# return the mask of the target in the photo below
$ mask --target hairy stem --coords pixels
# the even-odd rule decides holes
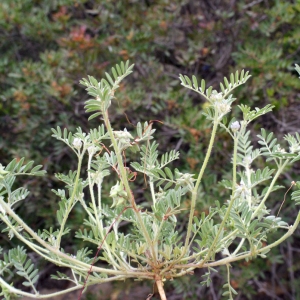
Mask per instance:
[[[232,184],[232,195],[233,197],[236,188],[236,184],[237,178],[236,179],[237,169],[237,151],[238,141],[238,137],[235,133],[234,139],[234,143],[233,158],[233,162],[232,171],[233,175]]]
[[[236,136],[234,140],[233,160],[233,177],[232,194],[231,199],[230,201],[224,217],[219,228],[217,233],[214,239],[212,244],[209,249],[203,261],[204,264],[208,259],[209,259],[211,255],[215,250],[215,248],[217,244],[222,231],[229,216],[234,202],[236,198],[234,195],[236,183],[236,177],[237,157],[237,151],[238,139]]]
[[[77,285],[72,287],[65,290],[60,291],[48,294],[41,294],[37,293],[33,294],[19,290],[20,289],[15,288],[6,282],[0,277],[0,284],[12,293],[19,295],[25,296],[29,298],[39,299],[52,298],[74,291],[78,290],[83,287],[81,286],[83,285]],[[101,283],[104,282],[109,282],[111,281],[125,279],[125,276],[117,276],[109,278],[101,279]],[[99,282],[91,282],[93,283],[88,283],[87,286],[96,285],[94,284],[99,284]]]
[[[4,208],[5,212],[15,220],[30,236],[51,253],[55,256],[58,256],[53,259],[45,257],[46,259],[50,260],[58,265],[62,265],[66,261],[68,263],[67,267],[78,269],[86,270],[90,270],[90,264],[85,263],[69,255],[58,250],[57,248],[50,245],[45,241],[41,238],[25,223],[22,220],[9,206],[7,203],[0,198],[0,205]],[[116,275],[124,275],[124,273],[130,276],[127,277],[134,277],[139,275],[143,277],[149,275],[145,272],[137,272],[133,270],[121,271],[103,268],[93,266],[92,271],[109,274]],[[13,226],[7,222],[5,222],[13,231],[14,229],[14,234],[29,247],[36,252],[35,245],[31,242],[27,241],[25,237],[16,230],[14,226]],[[6,221],[7,216],[1,216],[2,221]],[[148,276],[149,279],[153,278]]]
[[[148,232],[145,226],[141,216],[140,211],[137,207],[128,181],[126,170],[124,166],[122,156],[119,148],[118,147],[109,119],[107,111],[105,111],[104,113],[103,111],[104,120],[107,130],[110,136],[111,141],[117,158],[120,175],[122,182],[124,186],[130,203],[137,218],[138,222],[145,237],[147,243],[151,250],[154,261],[156,261],[156,255],[154,247]]]
[[[104,248],[113,266],[119,269],[120,267],[118,263],[115,260],[113,256],[114,253],[112,253],[111,249],[107,244],[107,243],[104,239],[103,225],[102,220],[99,219],[99,212],[97,208],[96,203],[93,187],[94,185],[93,181],[91,177],[91,172],[88,172],[88,176],[89,188],[92,204],[95,216],[95,220],[100,234],[102,240],[104,240]],[[89,155],[88,164],[88,170],[90,170],[91,169],[92,155]]]
[[[227,277],[228,289],[230,297],[230,299],[234,299],[232,297],[232,292],[230,288],[230,265],[228,264],[226,264],[227,272]]]
[[[196,264],[195,263],[174,265],[173,268],[176,269],[185,270],[173,276],[174,277],[178,277],[184,275],[188,271],[192,271],[193,269],[200,268],[215,267],[228,264],[237,261],[252,257],[255,254],[265,253],[267,251],[277,246],[283,242],[292,235],[297,228],[300,222],[300,213],[299,211],[296,219],[293,225],[289,226],[288,230],[281,238],[270,244],[262,248],[256,250],[255,253],[249,251],[243,254],[237,255],[238,256],[233,256],[233,255],[213,262],[207,263],[206,264],[203,260]]]
[[[251,219],[253,219],[256,217],[263,207],[273,188],[279,176],[282,172],[286,166],[289,162],[289,160],[286,160],[282,165],[280,164],[278,169],[270,184],[268,189],[264,197],[259,205],[255,210],[253,214]]]
[[[208,148],[206,154],[205,158],[200,171],[194,188],[192,192],[191,206],[187,231],[184,248],[184,253],[188,252],[188,247],[191,234],[192,226],[192,222],[195,210],[197,195],[198,189],[200,184],[203,177],[204,172],[207,166],[207,164],[211,155],[211,153],[215,138],[217,129],[219,123],[216,118],[214,121],[214,123]]]
[[[63,234],[66,222],[69,216],[70,211],[72,208],[74,204],[75,196],[77,191],[77,187],[79,182],[83,155],[84,151],[83,151],[81,155],[79,155],[78,165],[76,177],[72,193],[71,197],[68,202],[68,206],[65,214],[64,215],[60,228],[59,232],[57,236],[57,242],[56,246],[59,250],[60,246],[61,238]]]

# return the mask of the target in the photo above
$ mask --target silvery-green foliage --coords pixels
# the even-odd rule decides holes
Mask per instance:
[[[36,233],[19,217],[14,209],[16,204],[27,198],[29,192],[26,188],[14,186],[16,176],[40,176],[44,174],[40,166],[33,167],[33,162],[25,163],[25,159],[14,160],[6,166],[0,165],[0,217],[5,227],[3,231],[10,239],[16,238],[41,257],[59,266],[71,268],[72,277],[59,271],[51,277],[55,280],[68,280],[74,283],[74,287],[46,296],[51,297],[94,284],[130,278],[156,281],[162,299],[166,299],[162,286],[162,281],[190,275],[195,268],[207,268],[201,284],[209,286],[211,282],[211,272],[218,272],[214,267],[226,265],[227,276],[223,295],[232,300],[237,292],[230,284],[230,264],[241,259],[249,260],[259,256],[265,258],[270,250],[292,234],[300,221],[300,213],[292,227],[279,217],[271,215],[266,203],[271,193],[282,187],[275,184],[285,168],[300,159],[300,134],[287,134],[284,138],[285,144],[278,141],[275,136],[262,128],[258,138],[259,147],[254,147],[248,126],[253,120],[271,111],[272,105],[254,109],[242,104],[238,106],[241,116],[228,118],[234,99],[232,93],[234,89],[248,80],[250,76],[248,72],[234,73],[220,85],[220,92],[207,87],[203,79],[199,83],[195,76],[180,75],[181,84],[203,96],[209,104],[203,113],[212,124],[211,137],[202,166],[198,174],[184,173],[171,167],[173,161],[179,159],[179,151],[173,150],[160,154],[154,136],[153,122],[138,123],[134,131],[125,128],[114,130],[110,123],[108,111],[121,81],[132,72],[133,65],[126,62],[112,68],[111,75],[106,72],[106,78],[99,81],[91,76],[81,81],[92,98],[86,101],[85,111],[92,114],[90,119],[101,116],[104,123],[86,133],[80,128],[74,133],[59,127],[52,129],[53,137],[67,145],[73,151],[78,162],[78,168],[66,174],[55,174],[56,178],[64,184],[64,189],[52,190],[58,199],[56,215],[57,223],[53,227],[40,229]],[[202,201],[200,187],[213,147],[219,126],[233,139],[232,178],[220,181],[228,193],[227,201],[221,205],[219,201],[206,212],[195,215],[196,202]],[[16,273],[23,278],[23,285],[31,287],[32,291],[31,297],[40,297],[35,285],[38,279],[38,270],[27,256],[25,248],[18,247],[6,253],[0,253],[0,278],[1,294],[8,300],[11,294],[30,295],[10,284],[12,274]],[[63,236],[70,233],[67,220],[76,205],[81,206],[86,216],[73,237],[85,242],[85,247],[68,254],[61,244]],[[135,201],[134,181],[137,175],[145,179],[150,192],[152,201],[146,209]],[[115,180],[109,192],[110,203],[104,202],[102,192],[107,176]],[[177,214],[186,212],[185,232],[178,231]],[[300,182],[296,182],[292,198],[297,206],[300,202]],[[277,241],[268,241],[268,233],[280,229],[283,233]],[[256,167],[257,158],[272,162],[272,166]],[[135,161],[126,162],[126,151],[136,152]],[[126,233],[119,231],[121,222],[129,224]],[[189,211],[181,205],[183,199],[190,199]],[[89,248],[95,244],[99,249],[98,256]]]
[[[112,98],[113,100],[115,90],[119,87],[119,83],[127,76],[132,72],[133,65],[129,66],[129,60],[124,64],[122,61],[121,64],[116,66],[111,69],[114,80],[112,78],[107,72],[106,75],[107,80],[103,78],[99,83],[93,76],[88,76],[88,80],[86,79],[81,80],[80,83],[86,86],[86,89],[89,95],[94,98],[87,101],[85,107],[87,112],[97,112],[88,118],[90,120],[102,114],[106,110],[108,109],[111,104]]]

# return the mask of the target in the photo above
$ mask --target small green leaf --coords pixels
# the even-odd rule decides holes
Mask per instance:
[[[167,176],[172,180],[173,180],[173,175],[171,170],[167,167],[165,167],[164,170]]]
[[[204,93],[205,91],[205,86],[206,84],[204,79],[202,79],[201,82],[201,92]]]
[[[194,87],[197,91],[198,89],[198,84],[197,79],[194,75],[192,76],[193,84]]]

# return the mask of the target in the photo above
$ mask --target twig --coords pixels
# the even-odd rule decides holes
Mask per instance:
[[[284,196],[284,199],[281,205],[277,214],[277,218],[279,214],[284,203],[285,203],[286,197],[287,194],[292,187],[296,184],[294,180],[293,182],[292,180],[291,185],[287,191],[286,192]]]

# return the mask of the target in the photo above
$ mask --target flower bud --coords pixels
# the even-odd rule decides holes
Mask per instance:
[[[243,163],[247,165],[250,165],[252,163],[252,159],[251,156],[247,155],[249,156],[245,156],[243,160]]]
[[[93,156],[99,148],[93,145],[92,145],[87,148],[87,149],[90,156]]]
[[[221,114],[223,115],[227,114],[230,110],[231,108],[229,104],[227,103],[225,102],[227,101],[223,101],[221,102],[217,104],[216,103],[216,107]]]
[[[130,140],[133,139],[132,135],[128,132],[126,128],[125,127],[124,131],[114,131],[114,135],[118,142],[118,147],[122,150],[123,150],[131,146]]]
[[[185,173],[177,172],[178,177],[179,176],[176,180],[176,183],[184,187],[188,187],[190,191],[191,190],[192,190],[194,186],[193,182],[197,180],[193,178],[194,174]]]
[[[232,123],[230,127],[233,132],[237,132],[240,128],[240,123],[237,121],[236,121]]]
[[[223,98],[223,97],[222,93],[218,93],[216,90],[213,90],[210,96],[210,100],[213,102],[217,102],[222,100]]]
[[[79,150],[81,148],[82,144],[82,142],[80,138],[74,138],[73,143],[72,143],[75,149]]]

